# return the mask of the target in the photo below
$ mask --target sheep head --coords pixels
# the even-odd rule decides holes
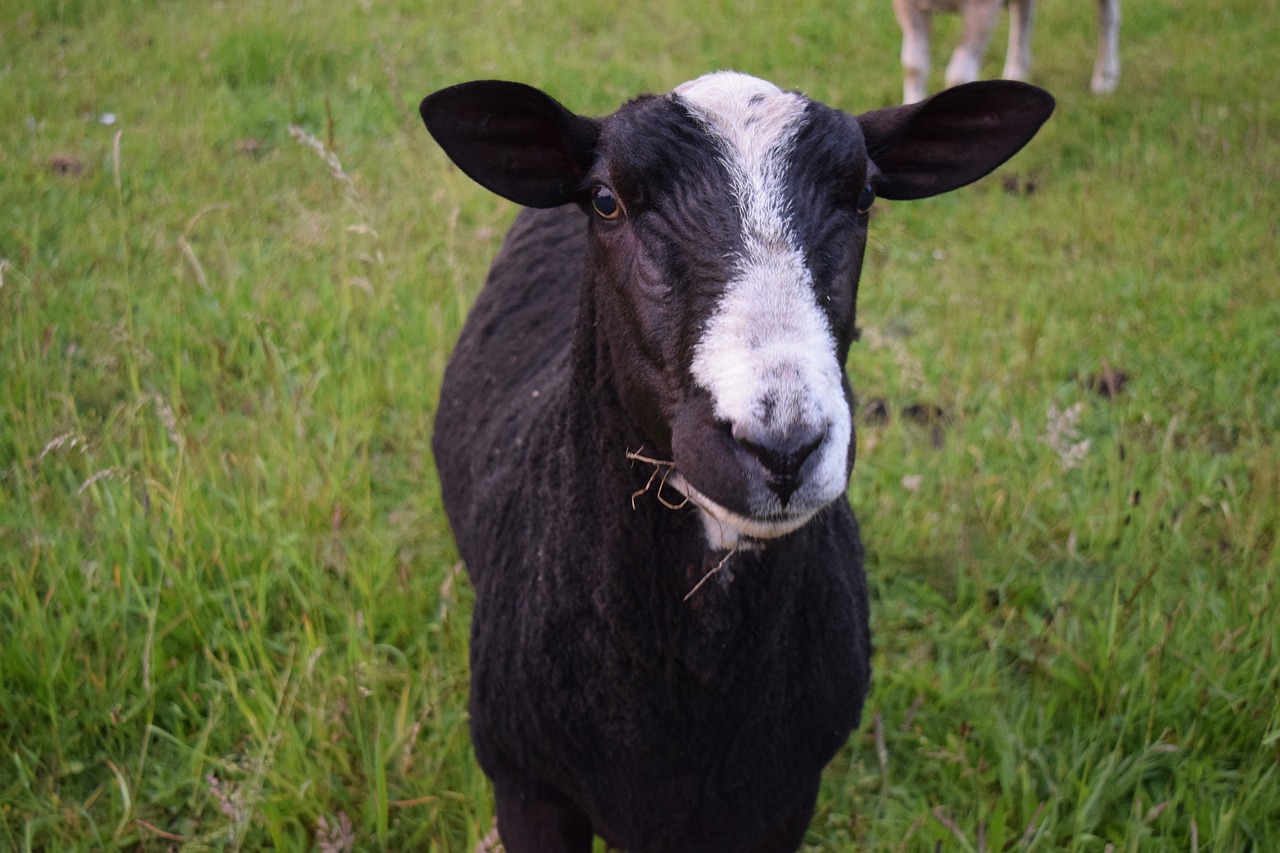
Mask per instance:
[[[658,454],[668,454],[675,469],[670,481],[702,512],[710,545],[722,549],[790,534],[845,493],[855,454],[850,390],[843,366],[855,333],[856,294],[873,200],[922,198],[958,188],[989,173],[1027,143],[1053,110],[1053,98],[1035,86],[1004,81],[967,84],[912,105],[852,115],[746,75],[721,72],[687,82],[664,96],[640,96],[606,118],[579,117],[539,90],[517,83],[481,80],[444,89],[424,99],[419,110],[433,137],[464,173],[497,194],[532,208],[576,204],[585,214],[588,246],[583,298],[593,300],[596,329],[620,400]]]

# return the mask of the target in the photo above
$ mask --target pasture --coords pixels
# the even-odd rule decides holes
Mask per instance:
[[[639,91],[664,91],[707,70],[734,67],[858,113],[900,98],[899,33],[888,0],[613,4],[526,2],[32,0],[0,7],[0,845],[3,850],[472,850],[491,827],[491,797],[467,741],[469,587],[446,527],[428,443],[445,359],[515,209],[466,180],[431,142],[415,111],[422,95],[463,79],[502,78],[537,84],[577,112],[603,114]],[[1280,102],[1274,88],[1280,5],[1274,0],[1126,4],[1118,91],[1100,99],[1087,92],[1096,23],[1092,3],[1041,3],[1031,80],[1058,97],[1058,111],[1028,148],[982,183],[932,200],[875,204],[849,372],[857,397],[858,458],[849,493],[863,526],[877,655],[863,724],[827,771],[807,850],[1266,850],[1280,837]],[[942,19],[935,30],[935,88],[959,22]],[[1002,20],[983,72],[999,73],[1006,22]]]

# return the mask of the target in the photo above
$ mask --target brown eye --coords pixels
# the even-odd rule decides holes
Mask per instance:
[[[876,196],[874,188],[868,182],[865,186],[859,198],[857,205],[857,211],[859,215],[863,215],[868,212],[875,200]]]
[[[602,186],[596,186],[592,192],[592,206],[596,213],[605,220],[616,220],[622,215],[623,211],[621,204],[611,190]]]

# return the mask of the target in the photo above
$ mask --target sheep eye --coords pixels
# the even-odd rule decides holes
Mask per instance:
[[[623,211],[621,204],[611,190],[602,186],[596,186],[592,192],[592,206],[596,213],[605,220],[616,220],[622,215]]]
[[[874,188],[868,183],[864,188],[857,203],[857,211],[859,215],[866,214],[874,203],[876,196]]]

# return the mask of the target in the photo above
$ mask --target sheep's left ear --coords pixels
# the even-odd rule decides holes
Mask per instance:
[[[522,205],[541,208],[554,207],[575,200],[591,164],[599,134],[599,122],[575,115],[540,90],[520,83],[497,81],[475,81],[442,89],[421,100],[420,115],[435,140],[462,171],[485,188]]]
[[[902,200],[923,198],[956,189],[985,176],[1020,150],[1031,139],[1052,113],[1056,102],[1048,92],[1028,84],[1012,81],[983,81],[956,86],[919,103],[869,112],[856,117],[864,134],[867,152],[878,172],[873,184],[879,197]]]

